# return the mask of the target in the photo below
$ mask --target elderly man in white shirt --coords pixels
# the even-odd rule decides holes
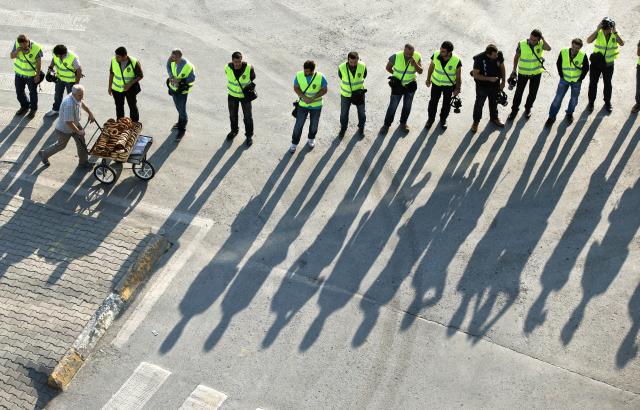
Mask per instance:
[[[88,154],[85,139],[85,131],[80,124],[81,120],[81,107],[88,115],[89,122],[94,122],[95,120],[90,110],[83,101],[84,91],[84,87],[79,84],[75,84],[72,88],[71,94],[68,94],[63,100],[61,105],[58,119],[56,123],[54,134],[57,138],[57,142],[39,152],[42,163],[46,166],[50,166],[49,158],[53,155],[63,150],[66,146],[70,138],[73,138],[76,144],[79,161],[79,166],[89,168],[93,165],[88,160]]]

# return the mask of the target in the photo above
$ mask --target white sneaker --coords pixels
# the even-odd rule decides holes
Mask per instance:
[[[59,113],[58,111],[51,109],[53,110],[48,111],[45,115],[47,117],[52,117],[58,115]]]
[[[297,145],[296,144],[292,144],[289,149],[289,150],[290,153],[294,153],[296,151],[297,147]]]
[[[310,148],[314,148],[315,146],[315,140],[313,139],[308,139],[307,143]]]

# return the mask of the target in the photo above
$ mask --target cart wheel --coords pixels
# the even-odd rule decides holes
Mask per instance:
[[[94,168],[93,172],[96,179],[102,183],[108,185],[114,183],[117,177],[114,169],[110,165],[100,164]]]
[[[139,164],[134,164],[132,168],[135,175],[139,178],[145,181],[151,180],[155,174],[155,170],[153,166],[148,161],[144,160]]]

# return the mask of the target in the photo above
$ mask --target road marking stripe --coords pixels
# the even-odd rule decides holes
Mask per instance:
[[[184,402],[180,408],[180,410],[218,410],[227,398],[225,394],[216,390],[201,384],[196,387],[190,395]]]
[[[0,10],[0,25],[5,26],[51,29],[55,29],[75,31],[85,31],[89,20],[89,16],[70,14],[35,11],[26,11]]]
[[[146,362],[141,362],[134,372],[129,378],[102,408],[104,410],[126,410],[141,409],[172,373],[160,367]]]
[[[200,228],[200,229],[188,246],[178,255],[171,258],[161,269],[161,270],[153,275],[155,279],[139,304],[129,317],[116,336],[112,341],[112,345],[120,349],[126,344],[130,337],[151,311],[155,304],[166,290],[178,272],[182,272],[184,267],[190,259],[196,249],[203,241],[210,228]]]
[[[11,74],[4,73],[0,73],[0,90],[10,91],[15,92],[15,73],[9,73]],[[45,81],[43,81],[38,87],[38,94],[48,94],[53,95],[55,90],[55,84]],[[25,92],[29,95],[27,88],[25,86]],[[44,68],[46,69],[46,65]]]

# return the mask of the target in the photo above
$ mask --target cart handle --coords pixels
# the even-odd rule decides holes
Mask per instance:
[[[98,134],[97,132],[94,132],[92,136],[88,142],[86,142],[86,147],[88,148],[91,144]],[[98,120],[94,117],[94,122],[96,125],[98,129],[101,133],[103,131],[102,127],[99,124]],[[90,121],[88,118],[86,123],[84,127],[82,128],[86,130],[86,128],[88,125]]]

